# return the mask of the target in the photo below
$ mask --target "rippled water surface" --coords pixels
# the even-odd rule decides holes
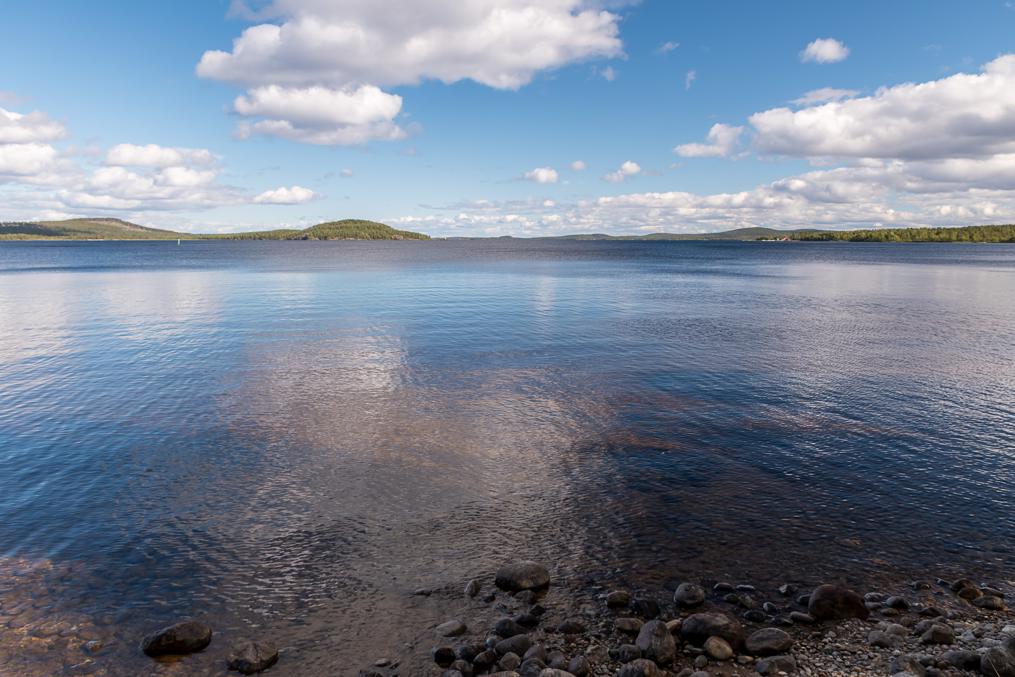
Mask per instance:
[[[77,671],[72,638],[97,633],[110,646],[93,660],[112,675],[151,669],[135,648],[136,632],[185,614],[209,618],[225,639],[255,629],[286,647],[277,674],[349,674],[412,639],[442,611],[410,592],[422,586],[458,586],[514,555],[550,562],[559,576],[614,577],[630,585],[665,586],[685,576],[749,579],[761,583],[821,577],[896,577],[960,573],[1010,577],[1015,560],[1015,246],[485,241],[477,242],[387,242],[0,243],[0,673]],[[155,666],[168,674],[221,673],[220,663]],[[90,631],[37,631],[40,618]]]

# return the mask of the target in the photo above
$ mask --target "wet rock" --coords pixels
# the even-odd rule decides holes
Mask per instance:
[[[565,620],[557,626],[557,632],[567,635],[574,635],[583,633],[586,629],[585,622],[577,618],[570,618]]]
[[[547,568],[533,561],[519,561],[503,565],[496,573],[495,584],[501,589],[513,592],[546,588],[550,582],[550,576]]]
[[[869,612],[864,603],[863,599],[859,594],[840,585],[826,584],[818,587],[811,593],[808,605],[808,613],[818,620],[829,620],[853,618],[865,619],[869,617]]]
[[[514,620],[509,618],[498,620],[494,627],[494,633],[504,638],[508,638],[526,633],[526,629]]]
[[[639,633],[635,643],[644,657],[660,665],[669,665],[673,660],[676,653],[676,644],[672,635],[667,628],[665,623],[659,620],[651,620],[644,624]]]
[[[565,670],[559,669],[547,668],[540,673],[539,677],[575,677],[573,674]]]
[[[609,608],[620,608],[625,607],[630,603],[631,597],[629,593],[625,591],[621,591],[613,591],[608,594],[606,598],[606,603]]]
[[[519,625],[528,628],[535,627],[539,622],[539,617],[531,612],[528,612],[517,615],[513,620]]]
[[[514,670],[521,665],[521,658],[516,654],[512,652],[508,652],[503,655],[498,662],[498,666],[503,670],[508,671]]]
[[[457,658],[468,662],[472,662],[476,656],[483,652],[487,648],[481,644],[469,644],[467,645],[461,645],[455,649],[455,654]]]
[[[561,669],[567,666],[568,661],[566,656],[558,648],[548,652],[546,663],[548,667],[556,669]]]
[[[461,659],[458,659],[449,666],[448,670],[452,671],[456,671],[464,677],[471,677],[473,673],[472,665],[468,662]]]
[[[610,658],[609,653],[605,647],[600,645],[591,645],[586,650],[585,655],[592,664],[600,664],[608,662]]]
[[[465,624],[459,620],[455,619],[441,624],[436,627],[435,631],[439,636],[448,637],[453,637],[462,635],[468,630]]]
[[[650,598],[641,597],[634,599],[631,605],[632,610],[638,615],[645,619],[653,619],[658,617],[660,613],[660,609],[659,605],[655,600]]]
[[[85,652],[93,655],[99,653],[105,646],[103,642],[99,640],[91,640],[84,643],[82,647]]]
[[[939,617],[943,615],[941,611],[935,607],[929,606],[921,609],[918,613],[920,616],[929,617]]]
[[[780,614],[781,610],[778,606],[770,602],[766,602],[762,604],[762,609],[765,613],[773,615]]]
[[[1011,653],[1000,647],[991,647],[984,651],[980,657],[979,671],[988,677],[1015,677],[1015,653]]]
[[[536,594],[531,590],[526,589],[517,592],[513,594],[514,599],[521,604],[533,604],[536,600]]]
[[[200,652],[210,644],[213,633],[212,629],[208,624],[193,620],[188,620],[161,629],[145,637],[141,643],[141,649],[147,656],[179,655]]]
[[[536,659],[544,663],[547,661],[547,652],[544,646],[540,644],[535,644],[526,651],[523,656],[523,661],[532,659]]]
[[[734,586],[727,582],[717,582],[713,587],[713,591],[720,594],[734,591]]]
[[[502,640],[495,645],[495,650],[497,654],[502,656],[508,653],[514,653],[517,655],[524,655],[527,650],[531,647],[532,642],[527,635],[517,635],[512,637]]]
[[[663,672],[655,663],[647,659],[642,658],[638,658],[624,665],[617,673],[617,677],[663,677]]]
[[[445,668],[450,666],[456,659],[456,655],[454,649],[448,646],[441,646],[435,647],[431,650],[431,656],[434,662],[439,666]]]
[[[950,650],[941,655],[941,660],[949,666],[965,670],[979,670],[981,658],[978,652],[970,650]]]
[[[673,599],[675,603],[684,608],[688,608],[701,605],[705,600],[706,595],[704,589],[699,585],[692,583],[681,583],[675,591]]]
[[[518,671],[522,677],[538,677],[543,670],[547,668],[546,664],[541,660],[537,658],[524,659]]]
[[[796,594],[798,590],[798,586],[788,583],[783,585],[778,588],[778,592],[783,596],[787,597]]]
[[[716,636],[712,636],[706,640],[703,647],[706,653],[715,660],[724,661],[731,659],[734,654],[733,649],[726,640]]]
[[[636,635],[639,633],[644,623],[641,619],[635,618],[617,618],[614,622],[614,626],[617,631],[627,634]]]
[[[633,644],[623,644],[610,650],[609,654],[612,659],[622,663],[628,663],[633,661],[642,657],[640,648]]]
[[[890,596],[885,601],[885,606],[903,611],[907,610],[911,607],[909,603],[903,596]]]
[[[755,667],[756,671],[762,675],[778,675],[781,673],[791,674],[796,672],[797,668],[797,664],[795,658],[790,655],[779,655],[765,658],[758,661]]]
[[[467,597],[476,597],[480,591],[481,587],[480,583],[477,579],[473,579],[468,582],[466,586],[464,591]]]
[[[782,630],[775,628],[764,628],[753,633],[746,639],[745,644],[746,651],[751,654],[759,656],[766,656],[786,653],[793,647],[793,639],[789,634]]]
[[[955,641],[954,633],[951,627],[938,623],[934,623],[921,637],[921,644],[953,644]]]
[[[873,646],[884,648],[893,648],[899,646],[903,643],[903,638],[889,633],[882,630],[873,630],[868,635],[868,643]]]
[[[273,643],[265,641],[245,641],[233,648],[233,652],[228,661],[228,668],[246,675],[251,675],[268,669],[278,661],[278,649]]]
[[[496,651],[492,649],[488,649],[477,654],[473,661],[473,664],[477,671],[480,671],[488,668],[494,665],[497,661],[498,657]]]
[[[804,594],[797,597],[795,601],[799,605],[805,607],[809,605],[810,598],[810,594]]]
[[[681,636],[684,641],[696,646],[702,646],[709,637],[716,636],[725,640],[734,648],[738,647],[743,641],[743,627],[738,621],[724,614],[715,612],[704,612],[691,615],[684,620],[681,627]]]
[[[793,623],[798,624],[810,625],[817,621],[814,617],[807,613],[796,611],[794,611],[789,614],[789,618]]]
[[[666,622],[667,629],[669,630],[671,634],[679,634],[682,624],[683,620],[678,618]]]
[[[1003,599],[1000,597],[989,595],[981,595],[981,596],[972,600],[972,604],[980,608],[991,610],[1005,610],[1005,605]]]
[[[572,658],[568,665],[567,671],[577,677],[585,677],[590,674],[592,667],[590,662],[585,656],[577,656]]]
[[[911,585],[912,589],[916,591],[930,590],[932,586],[929,582],[925,581],[914,581]]]
[[[900,654],[892,657],[889,667],[889,674],[894,675],[900,673],[904,673],[918,677],[923,677],[927,671],[917,655]]]
[[[758,609],[747,610],[743,615],[743,617],[747,622],[754,623],[764,623],[767,617],[763,611]]]

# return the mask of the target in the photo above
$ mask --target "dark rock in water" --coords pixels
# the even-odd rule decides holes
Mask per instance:
[[[675,591],[673,599],[675,603],[682,607],[686,608],[698,606],[704,602],[706,597],[704,589],[699,585],[692,583],[681,583]]]
[[[889,668],[890,674],[894,675],[898,673],[907,673],[921,677],[925,676],[926,670],[919,657],[914,655],[900,654],[892,657]]]
[[[167,655],[179,655],[200,652],[210,644],[213,633],[212,629],[208,624],[193,620],[188,620],[161,629],[145,637],[141,643],[141,649],[147,655],[153,657]]]
[[[667,665],[673,662],[676,652],[676,645],[672,635],[662,620],[651,620],[644,624],[638,635],[635,644],[641,651],[644,657],[660,665]]]
[[[568,665],[567,671],[574,675],[576,677],[585,677],[591,673],[591,665],[588,659],[583,656],[578,656],[573,658],[572,658]]]
[[[950,666],[960,669],[975,671],[979,669],[981,660],[980,654],[976,651],[970,650],[950,650],[941,655],[941,660]]]
[[[543,616],[546,612],[546,608],[539,604],[535,604],[530,608],[528,613],[538,618]]]
[[[502,656],[498,662],[498,666],[503,670],[508,671],[518,668],[521,664],[521,658],[516,654],[512,652],[508,652]]]
[[[773,615],[780,614],[781,610],[778,606],[770,602],[765,602],[762,606],[763,612]]]
[[[660,613],[660,608],[656,600],[649,598],[635,598],[631,604],[632,610],[638,615],[646,619],[653,619],[658,617]]]
[[[557,632],[568,635],[580,634],[586,631],[586,625],[582,620],[575,618],[568,618],[557,626]]]
[[[720,594],[734,591],[735,587],[731,584],[726,582],[717,582],[713,587],[713,591]]]
[[[963,588],[968,587],[976,587],[975,583],[970,579],[966,578],[962,578],[954,581],[948,585],[951,591],[956,593]],[[940,583],[945,584],[945,581],[939,580]]]
[[[513,620],[519,625],[528,628],[535,627],[539,622],[539,617],[529,612],[517,615]]]
[[[718,636],[725,640],[735,649],[743,643],[743,628],[739,622],[722,613],[712,612],[704,612],[691,615],[684,619],[681,628],[681,636],[683,640],[695,646],[702,646],[709,636]]]
[[[233,652],[228,661],[228,668],[239,672],[245,675],[251,675],[266,670],[278,661],[278,649],[273,643],[261,641],[246,641],[233,648]]]
[[[957,595],[961,598],[971,601],[981,596],[982,594],[978,588],[974,587],[964,587],[958,591]]]
[[[939,623],[935,623],[928,629],[924,633],[921,637],[921,644],[953,644],[955,641],[954,632],[949,626]]]
[[[524,655],[527,650],[531,647],[532,641],[525,635],[517,635],[500,641],[496,644],[495,649],[498,655],[504,655],[508,653],[514,653],[519,656]]]
[[[784,615],[778,615],[773,619],[773,623],[778,626],[787,627],[794,625],[794,623],[790,616]],[[793,613],[799,613],[798,611]]]
[[[787,583],[779,587],[778,591],[781,595],[786,597],[794,595],[798,590],[798,586],[791,584]]]
[[[655,663],[647,659],[640,658],[632,661],[623,666],[617,674],[617,677],[662,677],[663,673]]]
[[[765,621],[767,617],[763,611],[756,609],[752,609],[747,611],[743,614],[743,618],[747,621],[753,623],[761,623]]]
[[[431,653],[434,662],[441,667],[449,667],[456,659],[456,655],[454,649],[448,646],[440,646],[432,648]]]
[[[909,603],[903,596],[890,596],[885,601],[885,606],[903,611],[907,610],[911,607]]]
[[[930,590],[932,586],[929,582],[923,581],[914,581],[911,585],[914,590],[917,591]]]
[[[797,664],[795,658],[790,655],[780,655],[761,659],[756,663],[756,671],[762,675],[777,675],[781,673],[791,674],[797,671]]]
[[[468,582],[465,588],[465,594],[469,597],[474,597],[480,592],[481,586],[480,582],[476,578]]]
[[[533,561],[521,561],[503,565],[496,573],[495,584],[501,589],[514,592],[518,591],[540,589],[548,586],[550,582],[549,571],[543,566]]]
[[[863,598],[857,593],[842,586],[829,584],[820,586],[811,593],[808,605],[809,614],[818,620],[829,620],[853,618],[865,619],[869,618],[869,611],[864,604]]]
[[[488,649],[478,654],[472,662],[475,668],[479,671],[483,670],[492,666],[497,662],[498,658],[497,654],[493,649]]]
[[[764,628],[753,633],[746,639],[745,646],[747,653],[759,656],[766,656],[786,653],[793,647],[793,639],[789,634],[782,630],[775,628]]]
[[[619,662],[623,663],[627,663],[641,658],[641,651],[636,645],[630,644],[624,644],[611,650],[609,652],[610,657]]]
[[[637,635],[640,631],[644,623],[641,619],[633,618],[619,618],[615,620],[614,625],[615,629],[626,634]]]
[[[1002,591],[995,588],[984,585],[980,587],[982,595],[995,596],[993,597],[1005,598],[1005,593]]]
[[[494,627],[494,633],[504,638],[508,638],[526,633],[526,629],[514,620],[507,618],[497,621]]]
[[[738,591],[747,593],[751,593],[756,592],[756,587],[752,585],[746,584],[739,584],[734,588]]]
[[[979,668],[981,673],[989,677],[1015,677],[1015,651],[1008,648],[997,647],[993,647],[988,649],[981,654]],[[1009,647],[1013,642],[1009,641]]]
[[[455,619],[456,620],[450,620],[437,626],[435,632],[439,635],[445,637],[454,637],[464,634],[467,630],[466,625],[459,620]]]
[[[804,624],[809,625],[816,622],[814,617],[807,613],[796,611],[794,611],[789,614],[790,621],[797,624]]]
[[[798,605],[806,607],[809,605],[810,599],[810,594],[802,594],[797,597],[795,601]]]
[[[1005,610],[1005,605],[1003,599],[999,597],[990,595],[981,595],[981,596],[972,600],[972,604],[980,608],[992,610]]]
[[[619,608],[626,607],[630,602],[631,597],[629,593],[625,591],[612,591],[607,595],[606,600],[607,606],[611,608]]]

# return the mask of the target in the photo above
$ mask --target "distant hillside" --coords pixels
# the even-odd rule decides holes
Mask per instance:
[[[997,243],[1015,243],[1015,225],[988,225],[945,228],[907,228],[840,231],[801,231],[790,235],[791,239],[814,241],[886,242],[964,242]]]
[[[819,232],[812,230],[781,230],[758,227],[750,227],[712,233],[685,234],[660,232],[643,235],[623,235],[619,236],[603,234],[585,234],[558,236],[551,239],[582,240],[662,240],[666,241],[677,240],[731,240],[746,241],[762,239],[775,239],[804,233]]]
[[[61,221],[0,223],[0,239],[13,240],[63,239],[78,240],[144,240],[207,239],[224,240],[245,239],[268,240],[428,240],[430,236],[410,231],[397,230],[378,222],[350,219],[319,224],[302,230],[286,229],[217,235],[181,233],[142,226],[118,219],[95,218],[91,219],[76,219]]]

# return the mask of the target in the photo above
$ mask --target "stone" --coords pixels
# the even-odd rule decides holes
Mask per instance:
[[[903,643],[903,638],[889,633],[882,630],[874,630],[869,633],[867,638],[870,645],[883,648],[893,648],[899,646]]]
[[[497,663],[498,657],[496,651],[492,649],[488,649],[477,654],[472,662],[477,671],[483,670],[492,666]]]
[[[659,668],[654,662],[643,658],[638,658],[624,665],[617,673],[617,677],[662,677],[664,673]]]
[[[989,677],[1015,677],[1015,652],[1006,649],[1001,647],[990,647],[981,654],[979,668],[981,673]]]
[[[795,658],[790,655],[778,655],[764,658],[758,661],[755,667],[756,672],[762,675],[778,675],[781,673],[791,674],[797,671],[797,664]]]
[[[600,664],[608,662],[610,658],[609,652],[604,646],[598,645],[591,645],[586,650],[585,655],[589,661],[595,664]]]
[[[735,589],[733,585],[727,582],[717,582],[713,587],[713,591],[717,593],[724,593],[731,592]]]
[[[451,671],[455,671],[465,677],[471,677],[473,673],[472,666],[467,662],[460,659],[452,663],[447,670]]]
[[[643,625],[637,637],[635,644],[641,651],[643,656],[659,665],[668,665],[672,662],[676,654],[676,642],[663,621],[657,620],[650,620]]]
[[[559,669],[547,668],[540,673],[539,677],[575,677],[573,674],[565,670]]]
[[[776,615],[782,612],[778,606],[771,602],[764,602],[762,606],[762,610],[767,614]]]
[[[617,631],[627,634],[636,635],[639,633],[644,623],[641,619],[633,618],[617,618],[614,622],[614,626]]]
[[[979,669],[981,660],[980,654],[976,651],[970,650],[950,650],[941,655],[941,660],[950,666],[960,669],[974,671]]]
[[[884,602],[887,607],[904,611],[909,609],[910,605],[908,601],[903,596],[890,596]]]
[[[641,597],[642,598],[635,598],[631,604],[632,610],[638,615],[645,619],[653,619],[658,617],[660,613],[660,609],[659,605],[654,599]]]
[[[796,611],[794,611],[789,614],[789,618],[793,623],[809,625],[814,623],[817,621],[814,617],[807,613]]]
[[[519,656],[524,655],[527,650],[531,647],[532,641],[525,635],[518,635],[502,640],[495,645],[495,650],[497,654],[502,656],[508,653],[514,653]]]
[[[767,617],[764,611],[757,609],[747,610],[743,615],[743,618],[750,623],[763,623],[766,621]]]
[[[532,590],[526,589],[517,592],[513,594],[514,599],[521,604],[533,604],[536,600],[536,595]]]
[[[501,566],[496,573],[495,582],[498,588],[512,592],[545,588],[550,584],[550,576],[547,568],[533,561],[518,561]]]
[[[487,648],[481,644],[468,644],[466,645],[461,645],[455,649],[455,654],[457,658],[470,662],[474,660],[476,656],[483,652]]]
[[[970,579],[966,578],[962,578],[954,581],[948,585],[952,592],[958,593],[962,588],[969,587],[976,587],[975,583]],[[945,581],[940,581],[943,583]]]
[[[731,659],[734,653],[732,648],[726,640],[716,636],[712,636],[706,640],[703,647],[706,653],[712,658],[719,661],[725,661]]]
[[[641,651],[638,646],[631,644],[623,644],[618,647],[610,650],[609,654],[611,658],[622,663],[627,663],[635,660],[641,658]]]
[[[811,594],[808,604],[808,613],[818,620],[831,620],[852,618],[867,619],[869,615],[869,611],[864,604],[864,600],[859,594],[840,585],[824,584],[815,589]]]
[[[980,608],[991,610],[1005,610],[1005,605],[1003,599],[1000,597],[989,595],[981,595],[981,596],[972,600],[972,604]]]
[[[471,597],[477,596],[480,591],[481,587],[480,582],[476,579],[471,579],[467,584],[465,588],[465,592],[466,596]]]
[[[612,591],[607,595],[606,600],[607,606],[610,608],[619,608],[626,607],[630,603],[631,597],[629,593],[625,591]]]
[[[921,637],[921,644],[953,644],[955,641],[954,633],[951,627],[938,623],[934,623]]]
[[[889,669],[889,674],[894,675],[902,673],[919,677],[924,677],[926,670],[924,666],[917,656],[909,654],[899,654],[893,656],[890,662]]]
[[[584,622],[577,618],[570,618],[565,620],[557,626],[557,632],[567,635],[581,634],[586,631],[586,626]]]
[[[266,670],[276,663],[279,657],[277,648],[273,643],[265,641],[244,641],[233,649],[232,653],[228,660],[228,668],[244,675],[251,675]]]
[[[679,634],[682,624],[683,620],[678,618],[666,622],[667,627],[671,634]]]
[[[530,658],[522,661],[522,663],[518,670],[521,676],[522,677],[538,677],[543,670],[547,668],[544,662],[536,658]]]
[[[529,611],[518,615],[513,619],[518,625],[529,628],[530,627],[535,627],[539,622],[539,617]]]
[[[673,601],[678,605],[684,608],[688,608],[701,605],[705,600],[705,590],[700,586],[693,583],[681,583],[677,588],[674,593]]]
[[[592,669],[590,661],[585,656],[576,656],[569,661],[567,671],[577,677],[585,677],[590,674]]]
[[[141,649],[147,655],[153,657],[168,655],[179,655],[200,652],[210,644],[213,633],[212,629],[208,624],[194,620],[187,620],[161,629],[145,637],[141,643]]]
[[[748,636],[745,642],[746,651],[750,654],[758,656],[765,656],[788,653],[793,645],[793,639],[788,633],[777,628],[765,628],[755,632]]]
[[[547,661],[547,652],[544,646],[540,644],[534,644],[523,654],[523,661],[531,659],[536,659],[544,663]]]
[[[459,620],[450,620],[437,626],[435,630],[436,634],[445,637],[453,637],[462,635],[468,630],[465,624]]]
[[[439,666],[445,668],[449,667],[456,659],[456,655],[454,649],[448,646],[441,646],[435,647],[431,650],[431,656],[434,662]]]
[[[709,637],[716,636],[725,640],[734,648],[738,647],[743,641],[743,627],[738,621],[724,614],[715,612],[702,612],[690,616],[684,619],[681,628],[681,636],[684,641],[696,646],[702,646]]]
[[[559,649],[554,649],[548,653],[547,661],[548,667],[556,669],[562,669],[566,667],[568,663],[567,657]]]
[[[498,620],[494,627],[494,633],[503,638],[508,638],[526,633],[526,629],[514,620],[509,618]]]
[[[796,594],[798,590],[798,586],[788,583],[783,585],[778,588],[778,592],[783,596],[787,597]]]
[[[508,652],[502,656],[498,662],[498,667],[507,671],[514,670],[521,665],[521,658],[516,654],[512,652]]]

